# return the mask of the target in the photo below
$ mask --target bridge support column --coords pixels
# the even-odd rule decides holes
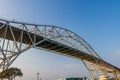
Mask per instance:
[[[101,76],[100,75],[99,80],[108,80],[108,76]]]
[[[116,72],[114,72],[116,71],[112,72],[115,80],[119,80],[119,79]]]

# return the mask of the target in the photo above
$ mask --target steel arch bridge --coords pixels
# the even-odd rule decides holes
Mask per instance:
[[[27,50],[31,48],[36,48],[40,49],[45,50],[59,54],[71,57],[76,58],[82,61],[90,73],[92,79],[101,75],[105,75],[112,74],[116,79],[120,77],[120,69],[109,63],[103,60],[94,50],[85,40],[78,35],[64,28],[59,27],[51,25],[42,25],[32,24],[20,22],[12,21],[1,19],[0,20],[0,69],[3,70],[7,69],[15,60],[20,54]]]

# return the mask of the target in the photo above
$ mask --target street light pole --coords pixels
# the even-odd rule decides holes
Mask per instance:
[[[39,74],[41,73],[37,73],[37,80],[39,80]]]

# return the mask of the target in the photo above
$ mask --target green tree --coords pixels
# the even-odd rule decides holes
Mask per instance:
[[[13,80],[14,78],[18,76],[21,77],[23,76],[23,74],[20,69],[14,67],[10,67],[12,68],[9,68],[0,73],[0,78],[3,79]]]

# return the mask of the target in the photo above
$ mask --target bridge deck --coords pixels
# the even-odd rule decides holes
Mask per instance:
[[[120,73],[120,69],[112,65],[105,61],[91,55],[81,51],[65,45],[55,41],[48,39],[45,40],[41,43],[37,45],[36,46],[36,47],[51,51],[64,55],[73,57],[79,59],[88,61],[101,66],[104,67],[110,71],[118,71],[116,72]],[[17,40],[19,43],[18,36],[20,36],[22,31],[23,31],[23,41],[22,41],[23,43],[32,45],[32,43],[30,39],[27,31],[19,29],[15,27],[11,26],[12,30],[15,35],[16,42]],[[29,32],[29,33],[31,37],[31,39],[35,40],[34,39],[34,36],[36,36],[36,42],[42,41],[44,38],[44,37],[37,35],[34,34]],[[1,26],[2,25],[4,24],[2,23],[0,23],[0,38],[3,38],[2,34],[4,34],[5,29],[6,28],[4,27],[9,25],[5,25],[2,29]],[[6,39],[11,40],[13,40],[12,35],[10,31],[10,28],[8,27],[6,38]]]

